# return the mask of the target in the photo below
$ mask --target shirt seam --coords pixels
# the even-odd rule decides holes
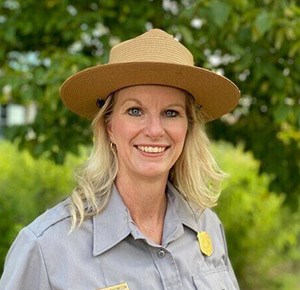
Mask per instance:
[[[31,236],[32,235],[34,239],[40,254],[41,258],[42,258],[42,262],[44,266],[48,281],[50,288],[53,289],[53,287],[52,287],[48,271],[45,260],[43,252],[39,242],[39,239],[38,238],[31,228],[28,227],[27,229],[30,234],[31,232]]]
[[[228,269],[226,265],[218,267],[212,269],[206,270],[202,270],[200,274],[193,275],[192,277],[201,277],[217,273],[226,272],[228,272],[229,274]]]

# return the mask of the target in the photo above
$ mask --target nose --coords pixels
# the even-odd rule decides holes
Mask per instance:
[[[147,123],[145,127],[145,134],[153,139],[157,139],[163,136],[164,132],[164,129],[162,121],[160,117],[161,116],[152,116],[147,119]]]

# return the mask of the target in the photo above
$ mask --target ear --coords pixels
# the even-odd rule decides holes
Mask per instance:
[[[113,133],[112,126],[111,122],[108,122],[107,125],[106,129],[108,133],[110,140],[110,141],[114,143],[113,141],[114,137],[113,139]]]

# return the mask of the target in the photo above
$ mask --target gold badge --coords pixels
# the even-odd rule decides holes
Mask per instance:
[[[213,248],[210,236],[209,235],[207,232],[201,231],[203,232],[198,232],[197,236],[199,245],[201,252],[207,256],[211,256],[213,252]]]
[[[127,284],[128,283],[122,283],[120,284],[119,284],[103,288],[99,288],[96,290],[129,290],[129,288]]]

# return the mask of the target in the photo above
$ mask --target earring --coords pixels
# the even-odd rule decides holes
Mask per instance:
[[[113,153],[116,153],[116,146],[111,140],[110,142],[110,148]]]

